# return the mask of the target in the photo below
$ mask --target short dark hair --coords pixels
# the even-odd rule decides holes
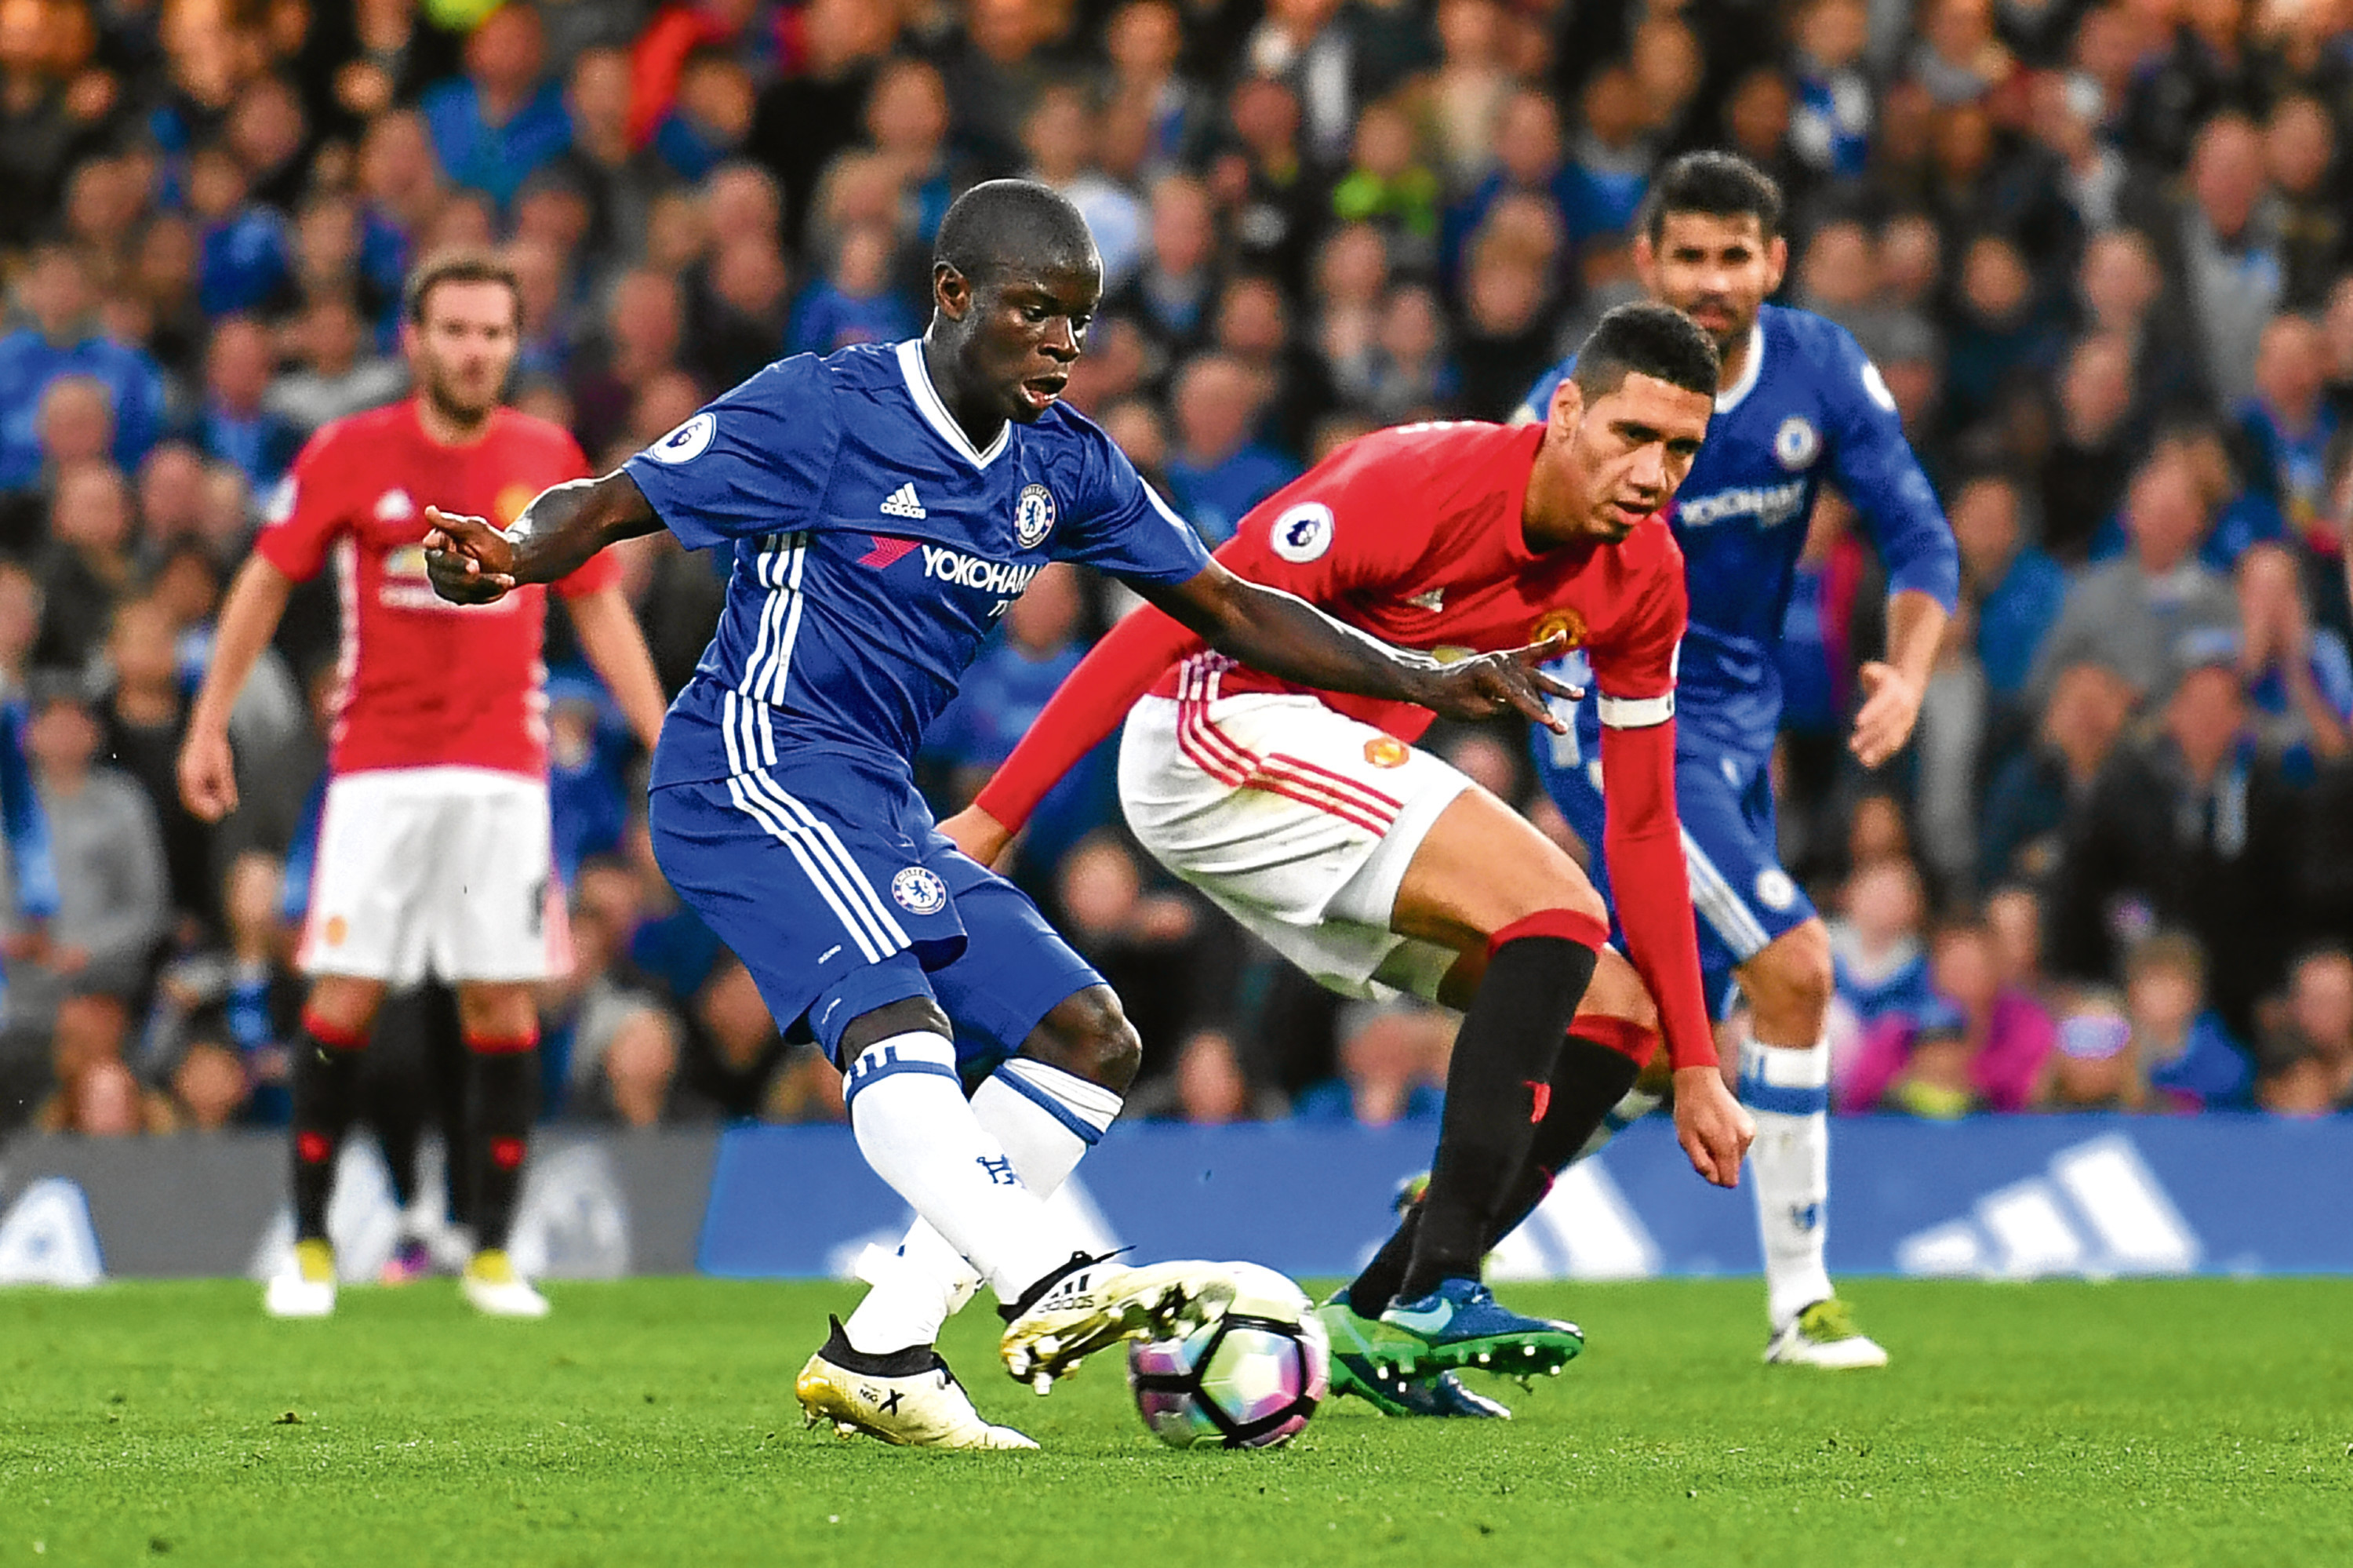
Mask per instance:
[[[1641,374],[1713,398],[1717,390],[1721,367],[1720,353],[1713,338],[1687,315],[1674,307],[1653,302],[1635,302],[1609,310],[1578,349],[1572,377],[1586,398],[1597,398],[1616,390],[1628,374]]]
[[[1665,218],[1669,213],[1693,213],[1722,217],[1756,217],[1763,238],[1768,241],[1780,236],[1785,200],[1777,182],[1747,159],[1728,152],[1705,150],[1685,154],[1671,161],[1652,182],[1646,202],[1644,230],[1654,245],[1662,238]]]
[[[491,282],[504,285],[514,301],[519,322],[522,309],[522,286],[513,270],[492,253],[478,249],[463,249],[439,252],[427,258],[412,270],[403,285],[402,310],[404,320],[422,327],[430,293],[442,284]]]
[[[1040,271],[1081,267],[1096,255],[1095,242],[1082,213],[1066,196],[1039,182],[999,178],[972,186],[952,204],[941,222],[934,248],[934,264],[945,263],[973,281],[1002,271]]]

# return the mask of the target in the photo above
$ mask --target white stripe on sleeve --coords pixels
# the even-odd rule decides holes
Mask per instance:
[[[1668,722],[1675,715],[1674,693],[1671,691],[1658,696],[1646,698],[1619,698],[1601,694],[1598,699],[1599,716],[1602,726],[1621,729],[1651,727]]]

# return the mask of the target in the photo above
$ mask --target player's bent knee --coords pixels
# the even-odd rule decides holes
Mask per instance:
[[[1655,1034],[1659,1029],[1659,1013],[1654,1001],[1632,964],[1614,949],[1603,949],[1593,979],[1578,1006],[1577,1019],[1605,1017]]]
[[[1092,986],[1073,994],[1053,1008],[1023,1043],[1020,1054],[1123,1095],[1141,1068],[1142,1048],[1140,1035],[1126,1017],[1115,993],[1109,986]]]
[[[1527,884],[1487,932],[1491,943],[1529,919],[1560,914],[1586,917],[1606,936],[1609,925],[1609,909],[1596,886],[1566,854],[1555,853],[1558,864],[1530,868],[1539,874],[1525,879]]]
[[[839,1038],[837,1060],[846,1065],[868,1045],[902,1034],[925,1032],[952,1039],[952,1024],[936,1001],[929,996],[903,997],[875,1008],[857,1017],[845,1026]]]
[[[1834,993],[1834,975],[1827,929],[1820,920],[1811,920],[1777,938],[1742,969],[1742,984],[1760,1023],[1785,1023],[1806,1033],[1805,1040],[1777,1043],[1810,1044]]]

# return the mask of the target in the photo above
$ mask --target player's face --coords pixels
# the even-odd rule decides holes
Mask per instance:
[[[1091,257],[1086,266],[996,275],[965,290],[962,302],[969,325],[958,355],[965,385],[991,397],[997,415],[1026,423],[1037,420],[1061,396],[1102,293],[1100,263]],[[949,300],[945,278],[939,295],[944,309]]]
[[[1684,311],[1716,339],[1721,348],[1730,349],[1753,327],[1762,302],[1778,288],[1787,264],[1787,241],[1765,238],[1759,219],[1752,215],[1727,217],[1701,213],[1665,213],[1655,244],[1647,235],[1637,238],[1635,251],[1636,265],[1650,297]]]
[[[404,324],[403,343],[419,389],[442,415],[462,423],[472,423],[487,416],[498,403],[517,351],[515,294],[497,281],[451,281],[439,284],[426,298],[422,322]]]
[[[1588,537],[1612,544],[1625,538],[1638,524],[1671,502],[1700,450],[1713,409],[1713,398],[1647,375],[1629,373],[1618,387],[1586,405],[1577,394],[1573,382],[1566,384],[1570,395],[1556,401],[1553,418],[1569,427],[1565,447],[1579,495],[1581,532]]]

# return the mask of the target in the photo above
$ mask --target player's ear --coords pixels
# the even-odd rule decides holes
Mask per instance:
[[[1648,228],[1637,229],[1631,247],[1631,256],[1637,275],[1646,292],[1654,297],[1659,293],[1656,284],[1656,253]]]
[[[938,313],[951,321],[961,321],[970,308],[972,294],[971,281],[955,267],[947,261],[941,260],[934,263],[933,275],[935,306]]]
[[[1788,246],[1786,237],[1776,236],[1767,246],[1767,280],[1765,291],[1768,297],[1779,290],[1787,270],[1788,260]]]
[[[1573,375],[1563,376],[1556,389],[1548,415],[1548,423],[1565,431],[1573,429],[1581,417],[1583,410],[1582,393]]]

